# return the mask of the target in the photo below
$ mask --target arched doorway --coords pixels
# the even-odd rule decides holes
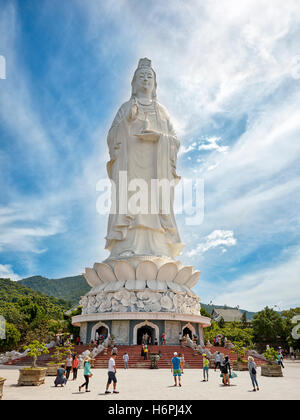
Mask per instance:
[[[109,335],[110,337],[110,330],[108,326],[108,325],[101,321],[100,321],[95,325],[93,327],[91,333],[91,339],[89,340],[94,341],[96,338],[96,332],[101,333],[100,335],[104,335],[104,339],[106,339]]]
[[[183,330],[183,336],[189,336],[190,340],[191,339],[193,338],[191,330],[187,327],[186,326]]]
[[[195,329],[191,323],[188,323],[184,325],[182,329],[182,333],[183,337],[185,335],[191,339],[193,339],[193,336],[197,335]]]
[[[141,344],[141,342],[138,342],[138,331],[141,330],[139,334],[139,337],[141,334],[141,337],[147,332],[149,336],[151,333],[151,340],[153,345],[155,342],[155,338],[157,338],[159,345],[159,327],[155,324],[149,321],[144,321],[134,326],[133,333],[133,345]],[[144,330],[145,332],[143,333],[142,327],[150,327],[150,330]]]
[[[99,339],[102,335],[103,336],[105,340],[108,336],[108,328],[102,325],[103,326],[101,326],[96,330],[95,337],[97,332],[98,334]]]
[[[146,325],[141,327],[137,330],[137,344],[140,345],[144,342],[144,344],[154,344],[155,336],[155,329],[151,327]],[[145,340],[146,342],[143,341]]]

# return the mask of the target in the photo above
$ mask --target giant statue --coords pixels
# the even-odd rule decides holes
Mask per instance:
[[[176,164],[179,142],[170,119],[164,107],[158,102],[156,93],[157,85],[156,74],[152,68],[150,59],[145,58],[140,60],[131,83],[132,89],[131,98],[120,107],[109,131],[108,140],[110,159],[107,165],[108,174],[116,187],[118,200],[115,214],[110,214],[106,242],[106,248],[111,251],[111,257],[115,258],[142,255],[149,255],[164,256],[173,258],[180,254],[182,247],[174,215],[173,205],[174,199],[174,187],[179,178],[176,172]],[[149,193],[148,206],[144,213],[136,214],[130,211],[126,203],[119,202],[119,198],[130,201],[130,196],[135,193],[128,191],[126,196],[120,192],[120,171],[124,171],[129,186],[132,180],[141,179],[147,183]],[[168,212],[163,212],[161,200],[161,192],[151,196],[151,186],[153,193],[154,184],[150,180],[169,180],[170,190]],[[155,214],[151,211],[151,201],[154,197],[158,197],[158,205]],[[123,209],[125,204],[126,212],[119,212]]]

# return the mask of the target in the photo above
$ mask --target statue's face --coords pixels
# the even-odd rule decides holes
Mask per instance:
[[[136,75],[135,86],[136,84],[136,92],[152,92],[154,87],[155,80],[154,79],[154,74],[152,70],[150,69],[142,68],[137,70]]]

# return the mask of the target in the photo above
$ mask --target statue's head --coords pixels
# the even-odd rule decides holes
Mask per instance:
[[[153,99],[156,99],[156,87],[157,89],[156,75],[154,71],[151,66],[151,60],[147,59],[148,58],[144,58],[139,60],[138,67],[135,72],[131,83],[132,87],[132,93],[131,97],[136,97],[138,90],[147,90],[151,91]]]

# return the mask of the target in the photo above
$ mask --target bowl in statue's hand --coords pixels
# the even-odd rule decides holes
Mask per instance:
[[[142,132],[134,135],[137,137],[141,140],[144,141],[157,142],[160,136],[160,133],[155,131],[149,130],[145,130]]]

